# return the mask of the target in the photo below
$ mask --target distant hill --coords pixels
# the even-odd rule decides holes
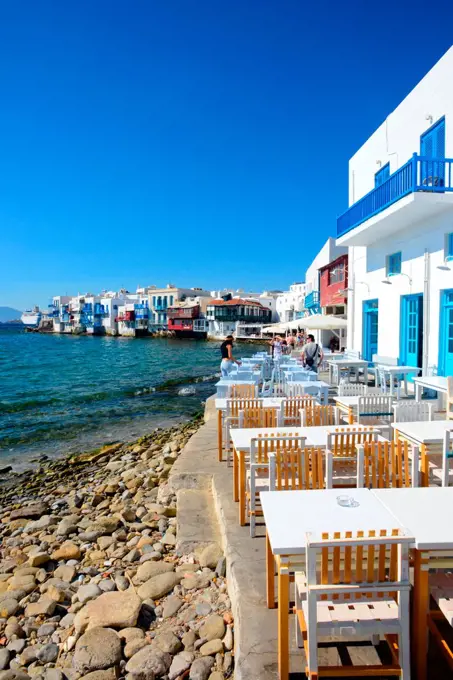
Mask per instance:
[[[4,306],[4,307],[0,306],[0,322],[7,322],[13,320],[17,320],[21,318],[22,312],[19,310],[9,307]]]

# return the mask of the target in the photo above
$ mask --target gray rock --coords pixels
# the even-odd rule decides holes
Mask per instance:
[[[170,667],[172,660],[170,654],[154,649],[148,645],[142,649],[129,660],[126,666],[126,671],[134,676],[138,680],[154,680],[154,677],[159,677],[165,675]]]
[[[77,592],[77,597],[80,603],[84,604],[89,601],[95,599],[103,593],[100,588],[94,583],[89,583],[91,584],[84,585],[79,588]]]
[[[124,647],[123,653],[126,658],[129,659],[135,655],[139,651],[144,647],[148,645],[148,641],[144,637],[140,637],[142,638],[137,637],[130,640]]]
[[[182,649],[182,644],[178,637],[171,631],[167,631],[157,635],[154,640],[154,644],[163,652],[167,652],[173,655]]]
[[[64,678],[63,674],[59,669],[55,668],[47,668],[44,672],[43,676],[44,680],[64,680]]]
[[[17,639],[19,640],[13,640],[7,644],[7,649],[15,654],[20,655],[24,649],[26,645],[26,641],[22,639]]]
[[[37,654],[40,648],[37,644],[32,646],[29,646],[24,649],[19,658],[20,664],[24,666],[28,665],[33,662],[37,660]]]
[[[185,650],[189,650],[190,651],[194,649],[194,646],[197,639],[197,634],[193,631],[187,631],[182,637],[182,642],[184,646]]]
[[[125,576],[118,574],[120,575],[115,575],[115,583],[119,591],[126,591],[129,587],[129,582]]]
[[[199,650],[202,656],[207,656],[219,653],[223,651],[223,644],[221,639],[214,639],[202,645]]]
[[[178,614],[178,621],[185,624],[189,623],[197,618],[196,606],[194,605],[190,605],[189,607]]]
[[[82,680],[116,680],[117,676],[116,669],[114,667],[104,670],[100,670],[91,672],[84,676],[83,676]],[[67,673],[67,669],[65,667],[65,674]]]
[[[211,614],[202,625],[199,632],[201,638],[204,638],[208,641],[219,638],[223,638],[225,631],[225,624],[222,617],[216,614]]]
[[[214,664],[214,658],[207,656],[207,657],[195,659],[190,669],[189,680],[208,680],[211,670]]]
[[[54,573],[54,577],[60,579],[65,582],[70,583],[74,577],[76,573],[76,569],[74,566],[70,566],[66,565],[62,565],[57,568]]]
[[[38,628],[37,635],[39,637],[46,637],[52,635],[55,631],[57,627],[57,623],[47,623],[42,625]]]
[[[16,599],[9,598],[4,600],[0,602],[0,617],[4,618],[8,618],[15,615],[19,608],[19,605]]]
[[[222,556],[219,560],[216,566],[215,571],[216,575],[220,577],[224,577],[226,574],[226,558]]]
[[[194,654],[187,651],[183,651],[175,656],[170,667],[168,674],[170,680],[175,680],[184,672],[189,669],[194,659]]]
[[[9,665],[10,657],[10,651],[7,649],[0,649],[0,671],[3,671],[7,669]]]
[[[223,668],[224,673],[228,676],[228,675],[231,671],[233,667],[233,657],[231,652],[226,652],[224,657]]]
[[[67,613],[60,621],[59,624],[61,628],[66,629],[70,627],[74,624],[75,614],[71,613]]]
[[[77,525],[81,518],[77,515],[70,515],[63,518],[58,525],[56,532],[58,536],[67,536],[73,533],[77,533]]]
[[[218,562],[224,554],[217,543],[212,543],[203,549],[200,555],[199,561],[201,566],[204,567],[215,568]]]
[[[54,613],[57,603],[53,600],[46,597],[42,597],[38,602],[28,604],[25,610],[25,616],[30,617],[44,615],[50,616]]]
[[[142,564],[138,567],[137,572],[133,579],[133,583],[136,585],[140,585],[144,583],[150,579],[158,575],[174,571],[174,565],[167,562],[162,561],[156,562],[149,561]]]
[[[137,592],[139,596],[142,600],[151,599],[157,599],[169,593],[181,580],[181,575],[171,572],[160,574],[150,579],[142,585],[140,587]]]
[[[212,608],[209,602],[201,602],[196,605],[196,611],[199,616],[207,616],[212,610]]]
[[[38,651],[37,655],[37,659],[43,664],[45,664],[53,662],[57,659],[59,651],[59,645],[52,643],[50,643],[45,645]]]
[[[116,632],[107,628],[93,628],[80,637],[76,645],[73,661],[73,665],[76,670],[81,673],[106,669],[119,663],[121,659],[121,642]]]
[[[102,592],[111,592],[115,591],[117,586],[116,586],[115,582],[110,579],[104,579],[99,583],[99,587]]]
[[[168,618],[174,616],[183,605],[183,601],[178,597],[174,595],[170,595],[167,599],[164,605],[163,610],[163,619]]]

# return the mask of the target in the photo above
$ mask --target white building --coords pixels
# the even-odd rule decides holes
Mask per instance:
[[[337,244],[349,247],[349,283],[348,346],[361,351],[366,359],[371,360],[373,354],[399,358],[400,363],[421,367],[425,370],[453,376],[453,261],[453,184],[453,48],[451,48],[354,155],[349,162],[349,208],[337,221]]]
[[[276,321],[287,322],[303,316],[305,309],[305,283],[295,283],[290,286],[288,291],[283,292],[278,295],[276,303],[276,308],[277,316]]]
[[[335,260],[340,256],[347,253],[347,248],[343,246],[338,245],[333,237],[329,237],[323,246],[307,269],[305,279],[305,308],[311,313],[320,313],[320,280],[319,269],[327,265],[331,262]]]

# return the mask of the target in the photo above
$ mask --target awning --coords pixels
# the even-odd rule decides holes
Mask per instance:
[[[328,330],[347,329],[347,320],[343,318],[332,315],[327,315],[315,314],[310,316],[304,317],[298,320],[300,326],[309,330]]]

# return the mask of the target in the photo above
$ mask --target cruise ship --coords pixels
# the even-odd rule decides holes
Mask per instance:
[[[38,326],[41,320],[43,315],[41,311],[38,306],[34,306],[32,310],[27,310],[22,314],[21,319],[22,323],[27,326],[34,327]]]

